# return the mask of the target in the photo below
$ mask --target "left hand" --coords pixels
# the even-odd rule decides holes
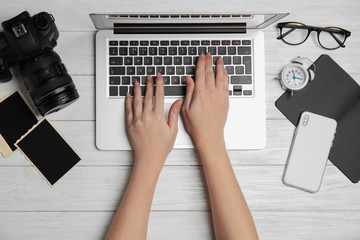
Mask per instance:
[[[158,74],[156,78],[156,89],[155,93],[154,104],[153,103],[154,88],[153,79],[149,76],[147,77],[146,88],[146,93],[142,104],[141,91],[139,82],[134,82],[134,97],[132,102],[129,92],[127,95],[125,103],[126,107],[126,124],[128,136],[131,145],[135,152],[135,164],[158,170],[162,168],[166,158],[172,149],[175,141],[178,129],[178,114],[182,104],[182,100],[180,99],[174,102],[169,110],[168,121],[166,121],[164,110],[164,82],[161,74]]]

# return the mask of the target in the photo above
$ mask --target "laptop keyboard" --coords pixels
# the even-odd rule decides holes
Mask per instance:
[[[109,69],[108,96],[111,98],[123,98],[128,91],[133,96],[133,84],[136,80],[140,83],[143,97],[145,95],[146,75],[155,76],[159,71],[162,75],[164,80],[165,89],[165,96],[184,96],[186,87],[185,76],[190,76],[194,78],[196,63],[200,54],[209,52],[212,54],[214,70],[216,62],[219,57],[223,58],[225,67],[229,76],[229,97],[250,97],[254,96],[254,81],[252,73],[252,40],[240,40],[166,40],[146,40],[142,41],[136,40],[109,40]]]

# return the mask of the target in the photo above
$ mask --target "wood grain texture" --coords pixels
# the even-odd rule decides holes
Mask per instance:
[[[26,239],[49,240],[61,240],[65,239],[72,240],[94,240],[103,239],[114,212],[0,212],[0,239],[15,240],[22,239],[26,235]],[[269,212],[253,211],[252,214],[254,218],[260,239],[263,240],[302,240],[306,239],[327,240],[358,240],[360,235],[358,220],[357,216],[360,214],[358,211],[350,212],[321,212],[317,211],[291,212],[293,211],[285,212],[273,211]],[[211,226],[210,212],[151,212],[150,217],[148,233],[148,240],[215,240]],[[328,231],[335,228],[339,231]]]
[[[290,46],[276,39],[278,32],[274,24],[265,30],[265,54],[267,125],[267,148],[260,150],[228,151],[237,177],[249,204],[261,239],[280,240],[316,239],[323,240],[360,240],[360,191],[357,185],[351,183],[338,169],[328,162],[322,186],[318,194],[310,194],[284,186],[281,179],[294,130],[294,126],[275,108],[274,102],[282,93],[278,82],[274,80],[284,66],[297,56],[305,56],[315,60],[320,54],[328,54],[356,80],[360,83],[360,0],[319,0],[315,1],[281,0],[271,3],[267,0],[252,1],[244,0],[201,0],[197,1],[181,0],[174,2],[163,0],[106,0],[102,1],[86,0],[77,1],[63,0],[38,0],[34,2],[24,0],[2,1],[0,12],[0,21],[6,20],[26,9],[32,14],[45,10],[53,14],[60,32],[60,37],[55,51],[59,53],[74,81],[80,94],[80,99],[69,107],[49,116],[52,122],[81,155],[84,160],[51,189],[18,151],[7,159],[0,158],[0,240],[25,239],[47,240],[52,239],[102,239],[125,189],[132,169],[133,157],[131,151],[99,151],[95,146],[95,85],[94,70],[95,30],[88,14],[94,12],[193,12],[201,11],[218,12],[240,11],[259,12],[283,11],[292,13],[282,21],[296,21],[319,26],[339,26],[352,31],[345,48],[334,51],[327,51],[319,47],[314,33],[301,46]],[[150,218],[148,240],[182,239],[197,240],[214,239],[210,215],[210,208],[201,165],[194,150],[175,150],[170,153],[160,177],[156,191]],[[17,88],[25,89],[23,81],[15,69],[13,81],[0,84],[0,99]]]

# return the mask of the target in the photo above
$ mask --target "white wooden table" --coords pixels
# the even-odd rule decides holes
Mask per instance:
[[[288,240],[299,239],[360,239],[360,185],[352,184],[332,163],[328,163],[320,193],[310,194],[284,186],[281,180],[294,128],[274,106],[274,102],[282,93],[278,83],[273,79],[290,60],[299,55],[309,57],[314,60],[321,54],[329,54],[355,79],[360,80],[360,2],[356,0],[250,1],[226,0],[222,1],[214,0],[184,1],[116,0],[55,0],[51,1],[1,0],[0,21],[11,18],[26,9],[32,14],[45,10],[53,14],[60,32],[60,37],[56,48],[71,74],[81,97],[76,103],[48,117],[78,151],[84,159],[52,188],[46,182],[18,151],[8,159],[0,158],[0,239],[34,239],[38,240],[61,239],[102,239],[112,218],[126,187],[133,164],[132,152],[126,151],[99,151],[95,146],[95,117],[94,40],[95,30],[88,16],[91,12],[141,12],[254,11],[284,11],[292,13],[284,21],[293,20],[314,25],[344,27],[353,33],[347,41],[346,48],[333,51],[326,51],[318,46],[315,34],[310,36],[307,42],[299,46],[289,46],[276,39],[278,32],[274,24],[265,30],[266,58],[267,143],[266,149],[252,151],[230,151],[229,155],[237,176],[255,220],[260,239]],[[193,150],[173,150],[169,156],[163,169],[155,193],[150,220],[148,239],[214,239],[209,201],[201,166]],[[17,88],[25,89],[20,76],[12,81],[0,85],[0,98]]]

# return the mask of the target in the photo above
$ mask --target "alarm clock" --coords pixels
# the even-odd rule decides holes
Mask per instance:
[[[312,81],[315,77],[315,70],[316,68],[314,64],[310,59],[298,57],[299,58],[294,59],[291,63],[285,66],[281,73],[280,77],[274,78],[280,81],[281,88],[287,91],[291,92],[292,97],[293,93],[302,89],[307,85],[309,81]],[[309,69],[304,60],[307,60],[311,62],[314,67],[314,71],[310,69]]]

